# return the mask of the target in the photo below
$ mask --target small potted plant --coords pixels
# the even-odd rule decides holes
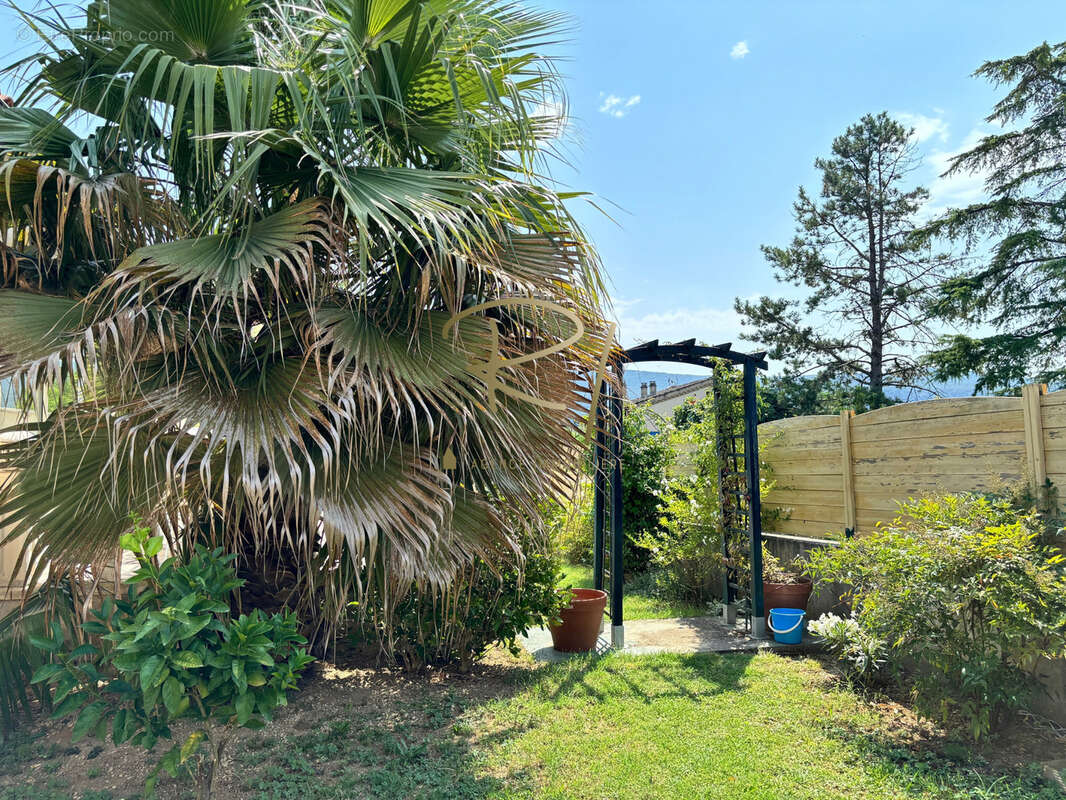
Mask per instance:
[[[812,582],[810,578],[803,575],[796,568],[795,563],[786,568],[781,564],[780,560],[764,547],[763,552],[763,588],[765,613],[768,615],[773,608],[791,608],[806,611],[812,588]]]
[[[560,589],[561,601],[556,620],[549,624],[554,649],[561,652],[588,652],[595,649],[600,631],[608,594],[600,590],[580,588]]]

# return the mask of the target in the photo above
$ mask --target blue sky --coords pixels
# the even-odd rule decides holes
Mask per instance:
[[[710,341],[738,340],[739,327],[732,310],[733,298],[778,291],[758,245],[787,243],[792,236],[791,206],[800,183],[817,188],[813,159],[828,152],[832,139],[866,112],[890,111],[917,128],[926,162],[914,177],[933,191],[933,205],[944,207],[980,197],[981,178],[937,179],[949,156],[991,129],[983,121],[1000,93],[971,74],[985,60],[1022,53],[1042,42],[1066,40],[1066,9],[1061,2],[825,2],[702,2],[674,0],[548,0],[541,4],[571,12],[579,25],[573,42],[563,49],[575,140],[567,149],[574,168],[556,170],[556,176],[572,186],[594,192],[616,220],[612,223],[590,208],[578,209],[610,272],[623,343],[694,336]],[[610,94],[622,102],[604,106]]]
[[[1042,42],[1066,39],[1062,2],[895,1],[699,2],[695,0],[532,0],[535,5],[568,11],[578,26],[570,43],[560,47],[572,118],[563,145],[571,166],[555,165],[553,175],[570,188],[591,191],[613,221],[585,203],[575,208],[599,248],[610,277],[622,343],[693,336],[708,341],[738,340],[739,326],[732,310],[733,298],[778,291],[758,248],[761,243],[784,244],[792,237],[791,205],[800,183],[815,187],[814,158],[827,153],[832,139],[866,112],[890,111],[917,127],[926,161],[916,178],[933,191],[933,203],[941,208],[980,197],[980,178],[937,179],[948,158],[989,129],[983,122],[999,93],[969,74],[985,60],[1021,53]],[[0,9],[0,49],[8,61],[29,51],[13,11]]]

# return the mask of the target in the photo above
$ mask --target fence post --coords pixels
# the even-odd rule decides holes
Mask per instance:
[[[1040,505],[1045,502],[1047,476],[1044,445],[1042,418],[1042,398],[1047,392],[1047,384],[1026,384],[1022,390],[1022,401],[1028,474],[1034,497]]]
[[[845,535],[849,536],[855,533],[857,526],[857,518],[853,474],[851,436],[851,421],[854,414],[853,410],[841,411],[841,464],[843,484],[844,519]]]

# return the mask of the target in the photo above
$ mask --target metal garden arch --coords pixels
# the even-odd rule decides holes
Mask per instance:
[[[611,640],[613,648],[624,646],[623,593],[623,539],[621,442],[622,438],[622,399],[615,387],[622,387],[624,364],[656,361],[681,363],[712,368],[711,359],[721,359],[743,368],[743,416],[742,451],[738,452],[737,462],[743,461],[744,490],[740,498],[746,517],[746,532],[750,549],[752,635],[759,637],[766,636],[762,578],[762,534],[760,516],[759,474],[756,390],[756,370],[768,368],[764,353],[745,354],[732,350],[730,343],[713,346],[696,345],[694,339],[672,344],[660,344],[657,339],[628,349],[612,365],[617,380],[605,383],[597,409],[595,456],[595,494],[594,587],[603,591],[605,580],[605,535],[609,496],[610,538],[609,557]],[[723,582],[723,600],[728,610],[735,601],[737,586],[727,569]],[[723,531],[723,546],[728,547],[729,531]],[[740,471],[739,463],[733,469]]]

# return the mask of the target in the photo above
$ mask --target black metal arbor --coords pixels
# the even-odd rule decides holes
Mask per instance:
[[[597,410],[597,434],[594,454],[595,494],[594,587],[603,591],[605,582],[605,549],[609,558],[611,637],[613,647],[620,648],[624,645],[623,594],[623,533],[621,444],[622,440],[622,398],[615,387],[623,387],[623,364],[654,361],[682,363],[712,368],[712,359],[721,359],[743,368],[743,432],[729,444],[731,474],[743,478],[741,488],[735,493],[736,507],[745,519],[744,530],[724,530],[723,535],[723,554],[729,562],[729,533],[746,534],[750,549],[752,634],[759,637],[765,635],[762,571],[762,542],[757,425],[756,370],[768,368],[764,353],[746,354],[733,351],[730,343],[713,346],[696,345],[694,339],[672,344],[661,344],[656,340],[629,348],[612,366],[616,373],[614,383],[605,382]],[[723,600],[727,614],[734,609],[738,586],[736,572],[727,568],[723,580]],[[606,548],[607,497],[609,492],[610,546]]]

